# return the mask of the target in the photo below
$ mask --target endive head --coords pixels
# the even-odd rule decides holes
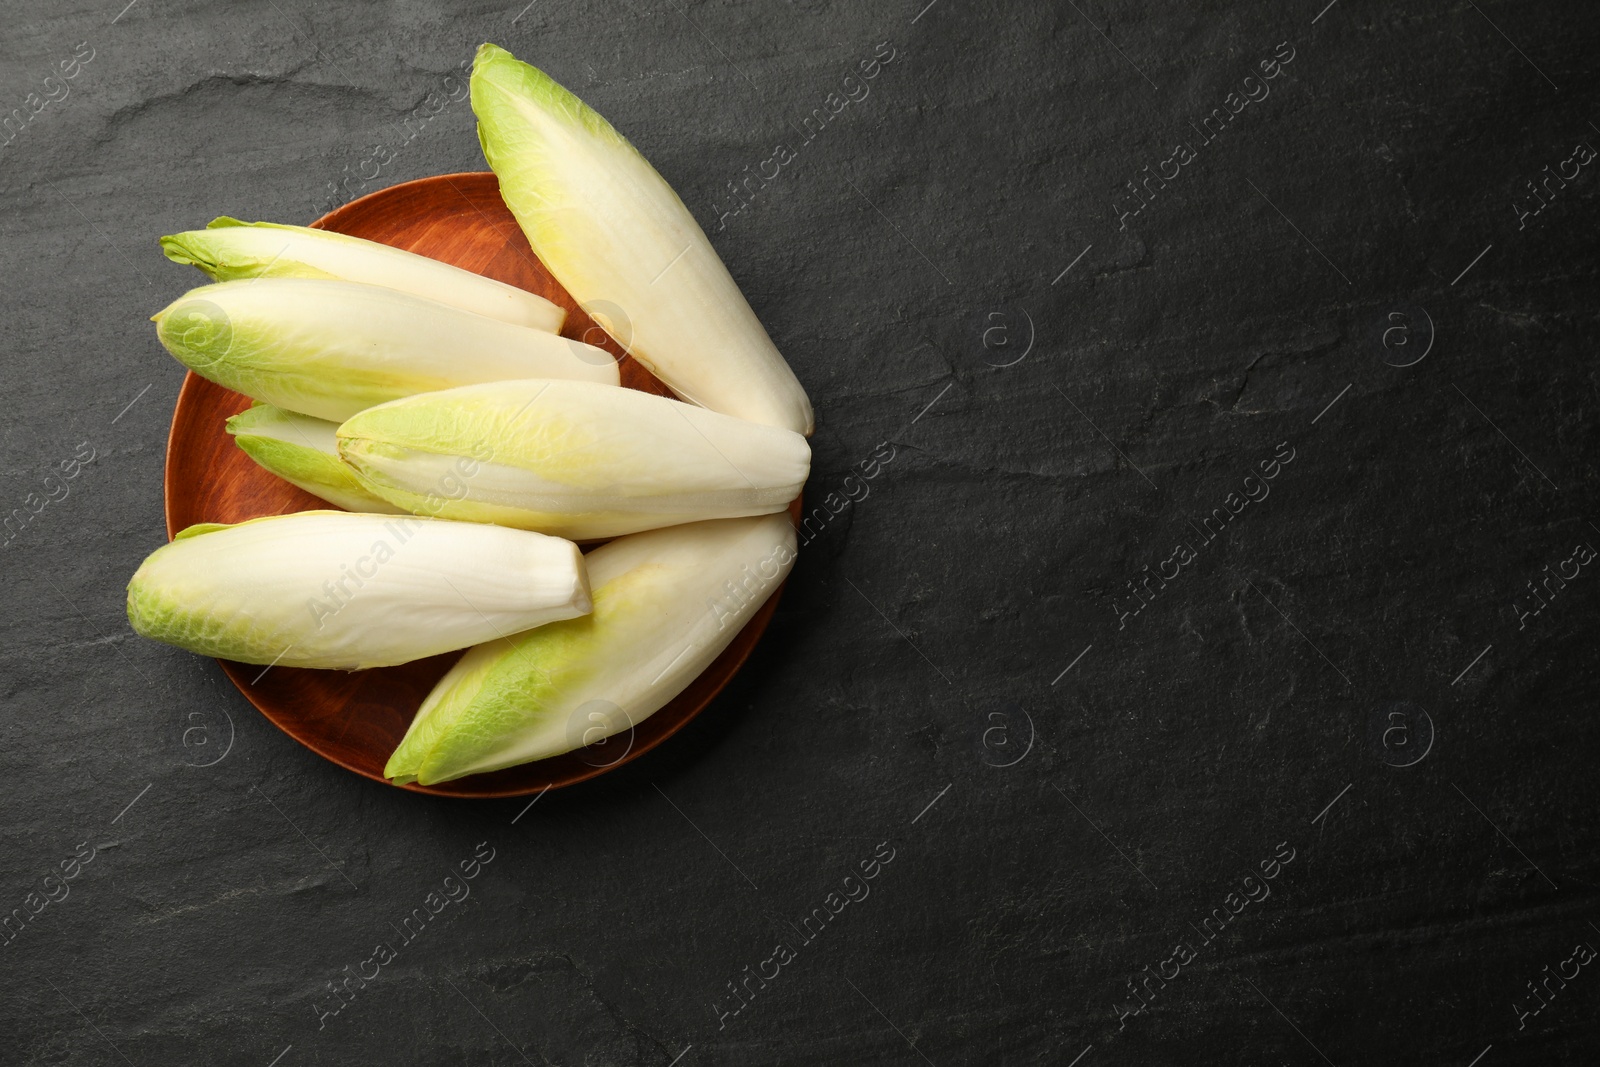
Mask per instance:
[[[742,420],[639,391],[575,381],[525,380],[465,386],[410,397],[367,409],[343,423],[337,431],[340,454],[372,491],[399,504],[415,505],[397,494],[422,492],[443,473],[448,457],[471,457],[476,461],[458,498],[471,503],[520,507],[544,517],[530,520],[531,528],[589,539],[704,518],[780,511],[798,492],[809,470],[810,450],[804,438],[792,431]],[[478,520],[502,518],[452,507],[434,513]],[[582,521],[577,532],[557,518],[572,522],[609,517],[599,530]]]
[[[719,655],[785,579],[796,558],[796,534],[786,515],[709,521],[613,539],[587,556],[594,614],[477,646],[460,659],[430,693],[386,768],[386,777],[427,785],[592,746],[583,760],[597,767],[621,761],[631,749],[633,728],[673,699]]]
[[[356,669],[409,662],[589,612],[592,606],[587,570],[575,545],[553,538],[491,526],[420,518],[312,510],[234,523],[192,525],[146,558],[128,584],[127,614],[136,633],[197,652],[243,662],[302,667]]]
[[[605,367],[576,360],[562,341],[545,332],[513,326],[384,286],[338,280],[265,277],[216,283],[191,290],[154,316],[160,341],[179,362],[212,381],[259,400],[321,418],[340,420],[378,403],[467,380],[494,381],[524,367],[538,353],[514,348],[521,339],[553,347],[559,359],[585,373],[616,375],[614,362]]]
[[[706,408],[809,435],[815,419],[803,390],[682,199],[641,153],[601,115],[544,73],[490,43],[480,48],[470,83],[482,152],[497,176],[501,196],[539,257],[565,289],[638,360],[682,398]]]

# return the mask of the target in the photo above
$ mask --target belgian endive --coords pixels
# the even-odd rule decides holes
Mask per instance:
[[[463,387],[415,396],[369,409],[343,423],[338,430],[339,452],[369,491],[418,513],[531,529],[575,539],[596,539],[697,520],[766,514],[783,510],[798,494],[809,470],[810,450],[805,438],[792,431],[745,421],[656,395],[574,381],[526,380]]]
[[[338,424],[259,403],[227,420],[226,429],[238,446],[262,468],[331,504],[352,512],[388,514],[402,514],[406,511],[365,490],[352,470],[338,456],[335,437]]]
[[[559,333],[565,318],[565,309],[544,297],[425,256],[364,239],[319,229],[262,222],[249,223],[221,216],[202,229],[165,236],[159,240],[165,255],[174,262],[194,265],[216,281],[269,277],[333,279],[385,286],[514,324]]]
[[[198,374],[235,391],[282,408],[338,422],[366,408],[404,396],[471,383],[530,377],[570,378],[616,386],[620,382],[616,361],[604,350],[542,330],[515,325],[385,287],[348,282],[292,278],[263,278],[219,283],[194,289],[154,316],[161,342],[176,359]]]
[[[199,653],[246,663],[353,670],[408,662],[587,613],[592,605],[582,556],[570,542],[523,531],[442,520],[312,511],[257,519],[234,525],[204,524],[190,527],[145,559],[128,586],[127,611],[136,633]]]
[[[499,180],[500,192],[543,264],[592,317],[680,397],[712,410],[810,435],[813,413],[805,392],[684,203],[644,157],[600,115],[544,73],[490,43],[479,49],[471,78],[471,100],[485,157]]]
[[[396,782],[435,783],[557,755],[630,730],[669,702],[713,661],[786,577],[795,560],[795,533],[785,515],[696,523],[619,538],[586,556],[593,590],[593,614],[475,647],[462,657],[428,695],[384,773]]]

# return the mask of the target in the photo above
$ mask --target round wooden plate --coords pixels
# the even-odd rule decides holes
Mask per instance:
[[[586,315],[540,263],[500,196],[493,173],[462,173],[421,179],[380,190],[340,207],[311,225],[407,249],[540,294],[569,310],[563,334],[604,347],[620,360],[623,386],[662,395],[672,394]],[[218,662],[247,699],[280,729],[318,754],[360,775],[388,784],[381,773],[425,696],[461,653],[452,653],[400,666],[348,673]],[[234,523],[261,516],[333,507],[256,466],[223,429],[226,418],[250,407],[250,399],[190,373],[185,377],[174,412],[165,466],[165,498],[168,535],[199,522]],[[631,730],[577,751],[496,772],[472,776],[434,786],[405,785],[399,788],[442,796],[501,797],[525,795],[582,781],[644,754],[679,730],[705,707],[739,669],[771,619],[782,591],[781,584],[721,655],[675,699]],[[798,521],[799,500],[790,512]]]

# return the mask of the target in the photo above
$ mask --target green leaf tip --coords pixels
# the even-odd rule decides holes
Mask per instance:
[[[163,253],[172,262],[182,265],[192,265],[209,272],[210,260],[192,247],[185,234],[164,235],[159,238],[159,243]]]
[[[477,52],[470,81],[473,110],[479,119],[479,140],[492,167],[491,147],[485,139],[484,120],[486,111],[504,104],[530,103],[549,116],[567,124],[579,126],[593,136],[627,145],[627,140],[599,113],[541,69],[520,60],[500,46],[485,42]],[[491,92],[505,96],[503,102],[489,99]]]
[[[253,402],[251,406],[243,411],[228,417],[225,423],[225,431],[231,435],[236,436],[241,432],[251,429],[261,422],[266,413],[278,411],[273,406],[263,404],[259,402]]]

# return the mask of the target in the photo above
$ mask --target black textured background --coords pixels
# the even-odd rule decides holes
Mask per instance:
[[[0,110],[32,116],[0,151],[0,491],[8,514],[0,656],[0,909],[31,914],[45,877],[82,842],[95,858],[0,951],[0,1062],[33,1064],[1053,1064],[1589,1063],[1600,1049],[1600,969],[1589,966],[1537,1002],[1528,987],[1599,941],[1595,626],[1600,580],[1590,566],[1519,626],[1529,579],[1596,544],[1596,167],[1586,166],[1535,216],[1528,185],[1590,142],[1600,15],[1589,2],[949,0],[313,4],[304,0],[69,2],[0,8]],[[223,214],[295,222],[396,180],[482,167],[468,106],[449,99],[446,76],[486,38],[545,68],[611,118],[682,192],[812,394],[819,415],[811,496],[855,495],[803,555],[770,632],[735,685],[670,745],[615,773],[537,802],[435,802],[366,782],[317,758],[261,720],[210,661],[132,637],[121,606],[126,578],[162,537],[162,448],[181,375],[145,319],[201,276],[164,263],[155,238]],[[1120,621],[1117,604],[1284,442],[1295,458],[1142,612]],[[451,906],[335,1014],[328,984],[362,962],[480,841],[495,858]],[[1125,192],[1282,46],[1294,60],[1136,217]],[[736,1015],[729,990],[884,841],[895,859]],[[1196,929],[1277,852],[1295,858],[1206,945]],[[809,142],[802,121],[876,51],[894,58]],[[719,230],[728,188],[783,144],[795,158]],[[1198,954],[1146,1003],[1129,990],[1187,939]],[[70,483],[44,480],[83,443],[95,456]],[[895,457],[869,484],[845,480],[886,443]],[[82,41],[94,56],[68,81],[44,81]]]

